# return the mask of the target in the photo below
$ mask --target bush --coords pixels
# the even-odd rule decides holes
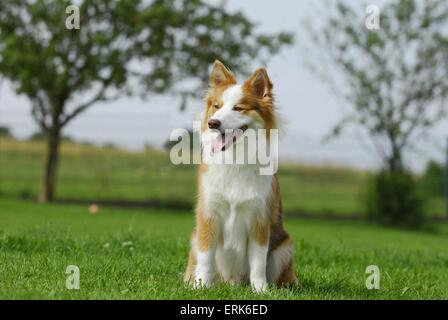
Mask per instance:
[[[424,193],[428,195],[435,196],[444,197],[445,188],[445,170],[443,165],[434,161],[430,161],[427,165],[424,174],[421,179],[420,184]]]
[[[12,137],[11,131],[8,127],[4,126],[0,126],[0,137],[3,137],[8,138]]]
[[[43,132],[41,131],[37,131],[35,132],[29,136],[28,140],[31,141],[44,141],[46,138],[46,134]]]
[[[28,140],[31,141],[45,141],[47,138],[47,134],[44,132],[41,131],[37,131],[35,132],[29,136]],[[73,143],[76,141],[70,137],[66,135],[61,135],[60,139],[62,143],[63,142],[68,142]]]
[[[418,228],[425,222],[424,205],[424,200],[419,194],[415,179],[410,173],[402,171],[392,173],[383,171],[374,176],[370,182],[366,204],[367,204],[367,211],[369,219],[384,225],[395,226],[409,228]]]

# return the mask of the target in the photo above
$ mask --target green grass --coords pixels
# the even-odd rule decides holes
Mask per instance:
[[[38,298],[63,299],[308,299],[448,299],[448,225],[436,225],[431,232],[415,232],[387,229],[356,222],[286,219],[286,226],[295,241],[295,264],[301,283],[300,287],[289,289],[271,289],[268,293],[260,295],[253,294],[247,286],[233,287],[222,285],[206,290],[193,290],[183,285],[182,281],[189,245],[189,237],[193,224],[193,215],[189,212],[182,212],[101,208],[97,215],[89,214],[87,206],[53,205],[40,205],[30,202],[0,198],[0,299]],[[381,290],[367,290],[365,286],[365,268],[369,265],[377,265],[381,272]],[[66,277],[65,270],[68,265],[77,265],[80,269],[80,290],[66,290],[65,285]]]
[[[65,142],[62,146],[56,196],[65,199],[96,199],[155,200],[164,203],[176,203],[192,207],[196,192],[196,170],[194,166],[181,165],[177,166],[171,164],[167,153],[153,150],[134,152],[108,148],[101,148]],[[342,216],[357,214],[364,215],[364,208],[361,201],[368,177],[368,173],[343,168],[321,167],[311,167],[282,163],[279,170],[279,177],[282,193],[284,212],[303,212],[311,214],[330,214]],[[41,184],[45,145],[40,142],[29,142],[0,138],[0,194],[7,196],[17,196],[36,198]],[[444,212],[444,204],[443,197],[430,197],[428,211],[431,216],[442,216]]]

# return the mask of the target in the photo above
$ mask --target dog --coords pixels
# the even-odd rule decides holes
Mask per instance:
[[[198,196],[196,208],[196,225],[191,237],[191,246],[184,281],[191,284],[196,288],[207,287],[222,281],[234,284],[242,283],[250,284],[254,292],[265,292],[269,285],[292,285],[297,284],[293,261],[293,246],[292,239],[283,227],[279,182],[275,174],[269,175],[260,175],[256,164],[203,164],[199,165],[198,184]],[[210,77],[210,87],[205,98],[205,109],[201,123],[202,147],[202,154],[214,157],[233,151],[248,129],[265,129],[265,138],[269,137],[270,130],[277,129],[274,99],[272,92],[273,86],[265,68],[258,68],[242,85],[238,84],[233,73],[218,60],[213,65]]]

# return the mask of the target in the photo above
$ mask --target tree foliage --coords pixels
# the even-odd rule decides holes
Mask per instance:
[[[12,0],[0,3],[0,74],[12,82],[18,93],[28,95],[33,105],[33,116],[43,128],[47,129],[53,125],[52,120],[62,127],[78,114],[96,102],[116,98],[118,93],[162,93],[186,79],[206,81],[208,65],[217,58],[224,60],[236,71],[244,71],[252,59],[276,53],[282,45],[291,42],[291,36],[286,33],[263,35],[255,33],[255,25],[241,13],[228,13],[224,7],[209,5],[197,0],[160,1],[124,0],[115,1],[101,0],[81,0],[80,9],[81,26],[79,30],[68,30],[65,25],[67,1],[39,0]],[[177,91],[182,94],[191,94],[197,92],[196,87],[186,91]],[[76,103],[86,94],[90,97],[81,103]],[[58,114],[58,119],[50,119],[53,113]],[[59,114],[56,110],[63,109]],[[142,91],[136,92],[136,87]]]

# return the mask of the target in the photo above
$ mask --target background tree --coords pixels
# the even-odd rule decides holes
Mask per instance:
[[[339,134],[350,125],[356,125],[368,134],[384,162],[384,169],[375,176],[369,189],[366,203],[369,217],[381,223],[409,227],[419,227],[424,221],[424,200],[418,192],[414,178],[407,170],[404,159],[404,152],[409,149],[438,122],[446,118],[448,110],[447,100],[448,94],[448,2],[444,0],[431,0],[425,1],[402,0],[392,1],[381,9],[379,30],[368,30],[365,24],[366,17],[365,12],[366,6],[351,8],[343,1],[337,1],[322,28],[314,28],[310,25],[314,58],[317,63],[309,63],[313,68],[345,101],[349,111],[333,129],[331,136]]]
[[[255,58],[262,60],[275,53],[284,45],[292,42],[292,36],[286,33],[264,35],[256,32],[256,26],[241,13],[229,13],[223,5],[212,5],[199,0],[156,0],[152,1],[136,0],[88,0],[78,1],[80,12],[80,29],[67,30],[65,21],[68,16],[65,12],[70,1],[36,0],[13,0],[0,2],[0,75],[12,83],[17,93],[28,97],[32,106],[32,115],[45,135],[48,143],[42,190],[39,199],[44,202],[52,200],[54,195],[59,146],[61,138],[61,130],[76,117],[95,103],[115,99],[126,94],[159,94],[169,91],[180,96],[184,109],[188,98],[199,92],[198,86],[206,82],[209,64],[218,58],[224,61],[236,71],[246,73],[246,69]]]
[[[403,151],[411,146],[432,127],[447,116],[448,78],[448,2],[443,0],[416,1],[412,0],[391,1],[387,6],[381,8],[380,23],[380,30],[370,31],[365,26],[365,5],[353,9],[342,1],[337,1],[326,22],[321,29],[308,24],[312,35],[313,55],[316,59],[310,59],[309,64],[345,101],[350,110],[335,127],[332,134],[338,135],[352,123],[366,130],[382,158],[388,171],[395,172],[404,169]]]

